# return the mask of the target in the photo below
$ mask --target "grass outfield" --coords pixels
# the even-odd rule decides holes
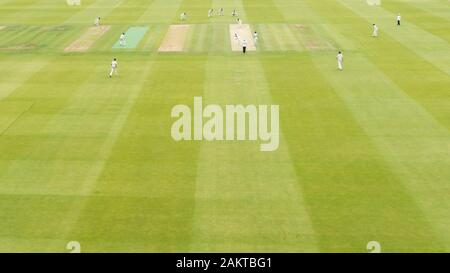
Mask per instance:
[[[66,6],[65,1],[43,0],[0,0],[0,54],[0,252],[67,252],[66,245],[69,241],[79,241],[83,252],[365,252],[368,241],[379,241],[383,252],[449,252],[450,248],[450,11],[448,0],[384,0],[381,6],[368,6],[364,0],[84,0],[81,6]],[[170,135],[172,106],[179,104],[192,105],[194,96],[202,96],[205,104],[280,104],[280,148],[274,152],[259,152],[259,142],[175,142]],[[236,22],[230,15],[233,8],[237,9],[243,22],[259,32],[260,41],[256,50],[245,55],[231,51],[228,25]],[[170,25],[179,23],[180,12],[187,12],[189,26],[183,53],[159,53],[158,49]],[[102,16],[102,24],[112,26],[86,52],[68,53],[63,50],[83,35],[92,25],[96,16]],[[149,27],[142,40],[133,49],[112,49],[122,31],[138,26]],[[107,75],[112,57],[119,59],[119,76],[108,79]],[[225,16],[207,19],[207,9],[225,7]],[[341,48],[345,57],[345,71],[338,72],[335,56]],[[380,38],[371,38],[371,26],[375,22],[380,26]],[[395,26],[395,15],[402,13],[402,27]]]

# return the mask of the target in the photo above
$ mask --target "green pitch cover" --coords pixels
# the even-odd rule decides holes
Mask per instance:
[[[126,36],[126,42],[125,46],[121,46],[119,40],[114,44],[113,49],[129,49],[136,48],[136,47],[141,40],[142,39],[149,28],[150,27],[131,27],[125,32]]]

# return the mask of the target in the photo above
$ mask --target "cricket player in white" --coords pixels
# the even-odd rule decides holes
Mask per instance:
[[[401,15],[399,12],[396,19],[397,19],[397,26],[400,26],[401,24]]]
[[[247,40],[245,39],[243,39],[242,44],[243,49],[243,53],[246,54],[247,44]]]
[[[234,17],[238,16],[238,14],[235,8],[232,13],[233,18]]]
[[[256,31],[253,33],[253,37],[255,45],[257,44],[258,40],[258,34]]]
[[[235,32],[234,34],[234,38],[237,43],[239,44],[240,43],[240,39],[239,35]]]
[[[187,18],[187,14],[188,13],[185,12],[181,13],[180,18],[181,21],[185,21]]]
[[[378,37],[378,33],[379,29],[377,25],[375,24],[373,24],[373,32],[372,37]]]
[[[114,58],[111,64],[111,70],[109,76],[111,79],[112,77],[113,74],[118,75],[117,71],[118,63],[116,58]]]
[[[213,9],[209,9],[208,12],[208,18],[209,18],[213,16],[214,10]]]
[[[94,23],[96,27],[99,27],[100,25],[100,17],[98,17],[96,18]]]
[[[336,57],[338,64],[338,68],[341,72],[343,69],[343,59],[344,59],[343,55],[341,51],[339,51],[337,56]]]
[[[122,33],[119,39],[120,46],[125,47],[126,45],[126,38],[125,33]]]
[[[224,16],[224,8],[220,8],[220,11],[219,12],[220,16]]]

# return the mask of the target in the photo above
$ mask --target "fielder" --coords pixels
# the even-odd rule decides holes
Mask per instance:
[[[224,16],[224,8],[220,8],[219,12],[220,16]]]
[[[117,71],[118,63],[116,58],[114,58],[111,64],[111,70],[109,76],[109,78],[112,78],[112,76],[114,73],[117,77],[118,74]]]
[[[232,13],[233,18],[234,17],[238,16],[238,14],[235,8]]]
[[[255,45],[257,44],[258,40],[258,34],[256,31],[253,33],[253,37]]]
[[[120,46],[125,47],[126,45],[126,38],[125,33],[122,33],[120,36],[119,40]]]
[[[102,18],[98,17],[95,19],[94,25],[97,27],[101,26],[100,25],[100,19]]]
[[[378,33],[379,29],[377,25],[375,24],[373,24],[373,32],[372,37],[378,37]]]
[[[401,24],[401,15],[399,12],[396,19],[397,19],[397,26],[400,26]]]
[[[242,21],[239,17],[237,20],[237,23],[240,25],[242,25]]]
[[[208,18],[212,17],[214,13],[214,9],[209,9],[208,12]]]
[[[185,12],[181,13],[180,18],[181,21],[185,21],[187,18],[187,14],[188,13]]]
[[[337,56],[336,57],[338,64],[338,68],[341,72],[343,69],[343,57],[344,59],[343,55],[341,51],[339,51]]]

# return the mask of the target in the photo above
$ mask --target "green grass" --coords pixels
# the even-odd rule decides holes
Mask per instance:
[[[0,0],[0,43],[0,252],[65,252],[68,241],[79,241],[84,252],[365,252],[368,241],[380,241],[383,252],[448,252],[450,248],[450,14],[447,1],[391,0],[376,8],[357,0],[85,0],[80,7],[68,7],[63,1],[43,0]],[[280,148],[275,152],[263,153],[256,142],[175,142],[170,135],[172,107],[178,104],[192,105],[194,96],[202,96],[205,104],[280,104]],[[230,50],[228,24],[236,22],[229,14],[236,7],[242,20],[260,33],[258,50],[245,56]],[[184,53],[157,53],[159,46],[170,25],[179,23],[180,12],[187,12],[189,28]],[[102,23],[112,27],[86,53],[65,53],[64,49],[83,34],[93,23],[96,16],[102,16]],[[121,33],[134,26],[147,26],[148,30],[135,48],[121,51],[112,48]],[[106,78],[112,57],[120,59],[119,77]],[[335,57],[338,49],[345,52],[345,71],[337,72]],[[225,17],[206,18],[210,7],[225,8]],[[380,37],[375,39],[370,36],[373,21],[380,25]],[[395,27],[395,14],[402,12],[403,26]]]

